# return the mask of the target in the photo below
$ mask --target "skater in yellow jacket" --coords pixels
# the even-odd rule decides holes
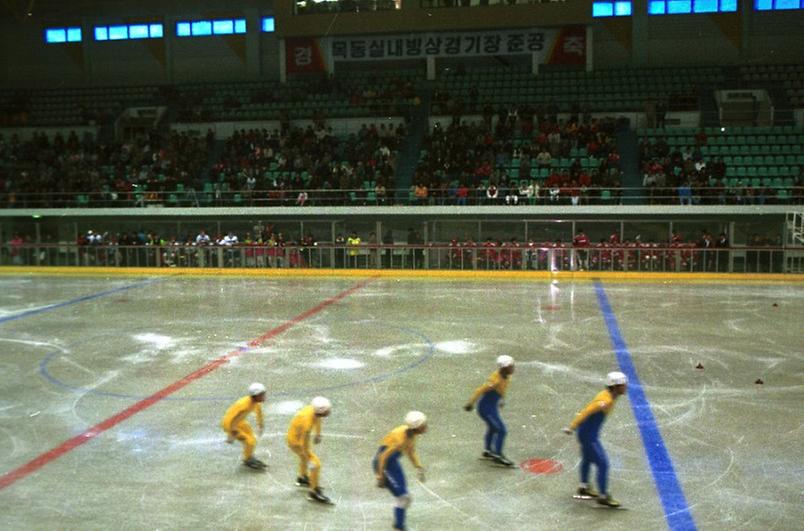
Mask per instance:
[[[313,434],[313,443],[318,444],[321,440],[321,419],[328,416],[331,411],[331,402],[324,397],[319,396],[312,399],[310,404],[302,408],[292,419],[287,434],[287,442],[289,447],[299,458],[299,472],[295,483],[299,486],[305,486],[309,488],[308,499],[323,503],[331,503],[330,499],[321,492],[319,481],[321,463],[318,457],[312,450],[310,443],[311,434]]]
[[[262,383],[252,383],[248,389],[248,395],[239,399],[227,409],[221,423],[223,429],[227,436],[227,442],[231,444],[236,438],[243,444],[243,463],[250,468],[258,470],[264,469],[267,465],[253,456],[256,445],[256,438],[250,424],[245,420],[252,411],[256,415],[259,437],[264,431],[264,418],[261,404],[265,401],[266,389]]]

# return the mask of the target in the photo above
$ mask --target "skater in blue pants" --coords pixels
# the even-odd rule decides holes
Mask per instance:
[[[563,429],[564,433],[571,434],[577,430],[577,437],[581,447],[580,485],[576,497],[584,499],[596,498],[599,504],[611,507],[619,507],[620,503],[612,498],[608,490],[608,459],[599,438],[600,429],[608,414],[612,411],[616,398],[626,393],[627,378],[622,372],[612,372],[607,375],[606,383],[607,387],[595,396],[593,400],[581,411],[577,414],[569,426]],[[589,485],[589,476],[592,463],[597,467],[596,477],[599,493],[595,492]]]
[[[499,408],[503,407],[505,394],[510,378],[514,371],[514,361],[512,357],[507,355],[497,357],[497,368],[481,386],[477,388],[464,407],[465,411],[471,411],[478,400],[478,414],[487,425],[487,431],[485,436],[483,458],[492,460],[499,464],[506,466],[513,466],[513,462],[506,458],[502,452],[507,430],[499,414]]]
[[[396,499],[394,511],[394,529],[405,529],[406,510],[412,501],[407,489],[406,479],[399,461],[401,454],[405,453],[416,467],[419,480],[424,481],[424,469],[416,454],[415,447],[415,438],[427,431],[427,420],[425,415],[418,411],[410,411],[405,418],[405,423],[394,429],[384,437],[372,463],[376,475],[377,485],[381,488],[387,488]]]

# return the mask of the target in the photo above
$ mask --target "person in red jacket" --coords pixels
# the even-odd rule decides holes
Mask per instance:
[[[450,268],[454,269],[457,268],[463,268],[462,254],[461,245],[456,238],[453,238],[450,243],[449,258]]]
[[[485,269],[492,269],[497,266],[498,258],[497,243],[489,236],[483,244],[484,249],[481,254],[481,258]]]
[[[590,244],[590,240],[581,227],[579,228],[577,233],[573,239],[573,246],[575,249],[575,253],[576,267],[580,270],[588,269],[588,252],[587,250]]]

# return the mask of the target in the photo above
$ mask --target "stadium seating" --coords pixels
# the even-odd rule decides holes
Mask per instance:
[[[652,144],[661,137],[671,150],[683,151],[696,145],[696,136],[702,131],[707,140],[699,149],[704,161],[722,160],[727,168],[723,185],[729,188],[740,187],[769,188],[778,201],[785,201],[789,199],[804,164],[804,129],[791,126],[777,126],[775,127],[731,127],[727,128],[711,127],[702,129],[688,128],[660,129],[648,129],[640,131],[640,136]],[[710,186],[715,185],[715,180],[711,178],[707,181]]]
[[[17,116],[17,122],[10,125],[33,126],[65,126],[86,125],[93,122],[99,124],[115,119],[125,108],[139,106],[151,106],[164,104],[164,99],[159,88],[155,86],[143,86],[139,87],[111,87],[61,88],[27,91],[0,91],[0,114]]]
[[[416,71],[393,71],[386,73],[371,71],[367,72],[353,72],[328,79],[318,78],[290,79],[287,84],[271,81],[180,85],[176,87],[180,109],[179,121],[259,120],[298,119],[359,117],[380,116],[405,116],[415,95],[414,88],[418,76]]]
[[[804,65],[753,65],[740,67],[740,74],[742,78],[747,84],[754,83],[771,83],[781,86],[790,104],[794,107],[799,107],[804,106]]]
[[[418,72],[401,70],[388,72],[366,71],[351,72],[328,79],[318,77],[293,79],[286,84],[273,81],[183,84],[166,86],[66,88],[26,91],[0,91],[0,121],[14,126],[72,126],[105,123],[115,119],[127,107],[167,105],[175,110],[177,121],[232,121],[329,118],[384,116],[407,116],[414,98],[417,80],[422,77]]]
[[[586,103],[592,111],[644,110],[645,101],[669,98],[676,106],[693,107],[697,106],[697,87],[703,84],[716,84],[725,80],[721,67],[657,68],[599,70],[594,72],[572,71],[544,71],[535,76],[525,67],[502,66],[468,71],[447,72],[438,83],[438,88],[466,102],[470,101],[472,92],[476,88],[479,102],[489,101],[495,104],[511,105],[556,103],[560,112],[569,112],[573,104]]]

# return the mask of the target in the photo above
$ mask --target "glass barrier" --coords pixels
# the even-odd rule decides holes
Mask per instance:
[[[615,245],[599,244],[589,247],[574,247],[563,244],[493,244],[472,242],[467,244],[390,245],[382,244],[339,245],[319,244],[308,246],[293,245],[279,246],[251,245],[223,246],[167,245],[141,245],[137,246],[42,244],[5,245],[0,250],[0,264],[22,266],[88,266],[127,267],[248,268],[253,269],[288,268],[421,269],[456,270],[589,271],[695,272],[776,273],[804,271],[804,247],[762,247],[700,248],[692,244],[660,245],[635,242]]]

